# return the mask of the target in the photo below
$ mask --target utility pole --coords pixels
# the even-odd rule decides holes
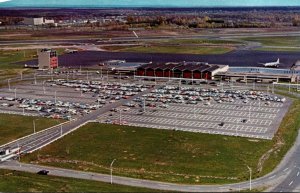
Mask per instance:
[[[115,159],[111,162],[110,167],[111,181],[110,183],[113,184],[113,180],[112,176],[113,168],[112,169],[113,163],[117,160]]]

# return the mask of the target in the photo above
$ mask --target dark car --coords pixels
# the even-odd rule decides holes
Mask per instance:
[[[46,170],[41,170],[37,172],[37,174],[42,175],[46,175],[50,172]]]

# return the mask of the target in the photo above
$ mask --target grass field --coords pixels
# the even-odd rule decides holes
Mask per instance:
[[[300,37],[296,36],[294,37],[255,37],[243,38],[243,40],[249,41],[253,41],[262,43],[265,46],[283,46],[287,47],[289,46],[294,47],[299,45],[300,43]]]
[[[223,54],[231,51],[235,48],[230,47],[226,47],[216,46],[212,47],[198,46],[170,46],[154,45],[152,46],[139,46],[123,47],[119,46],[115,47],[113,46],[108,47],[104,47],[104,49],[125,52],[130,52],[149,53],[163,53],[184,54]]]
[[[28,73],[32,70],[28,69],[24,69],[22,65],[18,65],[14,63],[34,59],[36,56],[36,51],[31,50],[21,51],[8,51],[0,50],[0,80],[6,80],[6,79],[14,77],[22,72],[25,74],[26,73]]]
[[[0,115],[0,145],[4,144],[19,138],[30,134],[33,133],[33,120],[35,120],[36,126],[36,131],[39,131],[55,125],[58,124],[58,120],[44,118],[36,117],[31,117],[15,115],[1,114]]]
[[[3,192],[155,192],[155,190],[152,190],[127,186],[117,185],[115,184],[111,185],[107,183],[101,182],[74,179],[70,178],[57,177],[51,176],[42,176],[35,174],[28,173],[15,171],[4,170],[0,170],[0,191]]]
[[[36,153],[26,156],[23,160],[30,161],[37,161],[42,164],[104,173],[109,173],[109,164],[113,159],[117,159],[114,165],[114,170],[115,174],[139,178],[181,183],[194,183],[198,184],[235,182],[249,178],[246,165],[248,165],[255,169],[257,161],[262,154],[272,146],[272,141],[253,141],[243,138],[239,138],[215,135],[199,134],[178,131],[156,130],[152,129],[100,124],[94,123],[82,128],[81,129]]]

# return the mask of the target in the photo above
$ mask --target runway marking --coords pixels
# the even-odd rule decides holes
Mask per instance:
[[[289,185],[290,187],[293,183],[293,182],[292,180]]]
[[[287,168],[283,170],[284,172],[288,170],[290,168]]]
[[[298,170],[297,174],[297,178],[299,176],[300,172]]]

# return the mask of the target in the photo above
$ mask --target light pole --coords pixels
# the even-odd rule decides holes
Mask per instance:
[[[57,99],[57,91],[55,91],[55,105],[56,107]]]
[[[8,79],[8,83],[9,91],[11,91],[10,83],[10,79]]]
[[[119,117],[119,123],[121,126],[122,118],[122,109],[119,109],[119,114],[120,112]]]
[[[14,89],[15,101],[17,98],[17,94],[16,91],[17,93],[17,88]]]
[[[252,175],[252,170],[247,164],[247,167],[249,171],[249,182],[250,192],[252,189],[251,179]]]
[[[33,120],[33,128],[35,134],[36,132],[36,127],[35,120]]]
[[[36,75],[35,73],[34,75],[34,84],[36,85],[37,84]]]
[[[112,174],[113,168],[112,167],[114,162],[117,160],[115,159],[111,162],[110,166],[110,170],[111,178],[111,185],[113,182]]]
[[[251,119],[251,103],[250,101],[249,112],[249,122]]]
[[[44,80],[43,85],[43,93],[45,94],[46,93],[45,90],[45,85],[44,87],[45,82]]]

